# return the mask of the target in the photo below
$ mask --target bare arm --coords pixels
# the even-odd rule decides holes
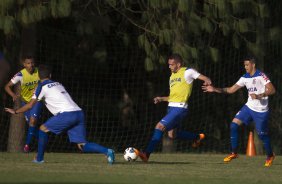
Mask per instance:
[[[203,83],[204,86],[211,85],[212,83],[210,79],[210,78],[207,77],[207,76],[200,74],[200,75],[197,79],[204,81],[204,85]]]
[[[13,99],[14,102],[18,97],[12,90],[12,88],[14,85],[10,80],[5,86],[5,90]]]
[[[154,100],[155,105],[156,104],[164,101],[168,101],[168,96],[164,96],[166,97],[155,97]]]
[[[266,88],[264,93],[260,94],[250,94],[251,98],[254,99],[261,99],[261,98],[275,94],[276,90],[272,83],[270,82],[266,84],[265,87]]]
[[[223,93],[230,94],[234,93],[241,88],[243,87],[236,84],[232,85],[234,86],[223,88],[217,88],[213,86],[202,86],[203,91],[206,92],[210,92]]]
[[[20,108],[16,110],[9,108],[5,108],[5,111],[11,113],[11,114],[15,114],[22,113],[27,111],[33,107],[37,101],[37,99],[32,99],[30,102]]]

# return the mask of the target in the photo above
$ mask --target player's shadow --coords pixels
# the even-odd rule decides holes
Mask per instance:
[[[151,165],[156,164],[171,165],[183,165],[194,164],[197,162],[166,162],[154,161],[150,161],[146,163],[141,161],[136,161],[132,163],[126,162],[116,162],[115,164],[127,165],[130,164],[149,164]]]

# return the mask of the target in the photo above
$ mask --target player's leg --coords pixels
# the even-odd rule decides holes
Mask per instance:
[[[48,134],[46,133],[51,132],[57,134],[59,134],[63,132],[65,130],[75,125],[76,122],[74,120],[75,117],[73,113],[71,112],[65,112],[57,114],[57,115],[50,118],[42,125],[40,126],[38,136],[38,152],[35,160],[33,162],[40,163],[44,162],[44,155],[45,149],[47,145],[48,141]]]
[[[243,123],[248,124],[252,119],[251,114],[250,116],[249,108],[248,110],[247,106],[243,106],[232,121],[230,125],[230,134],[231,150],[231,154],[224,158],[224,162],[228,162],[238,157],[237,151],[238,147],[238,132],[239,126]]]
[[[171,130],[177,127],[179,123],[179,117],[181,117],[184,115],[182,114],[187,114],[187,109],[184,108],[168,107],[168,112],[166,116],[159,122],[158,122],[156,126],[152,137],[147,147],[144,152],[140,152],[139,156],[143,161],[147,162],[151,153],[155,150],[155,148],[161,140],[163,136],[163,132],[167,130]]]
[[[42,111],[42,108],[43,104],[41,102],[37,102],[32,108],[29,112],[28,117],[29,121],[29,125],[27,135],[25,144],[24,149],[25,152],[29,152],[30,150],[30,145],[32,141],[33,137],[38,137],[38,132],[37,123],[38,117],[39,119]]]
[[[30,143],[30,138],[29,133],[30,125],[29,125],[31,110],[27,110],[29,111],[24,112],[25,121],[26,121],[28,127],[28,131],[27,131],[25,144],[23,150],[25,153],[29,153],[30,149],[29,145]],[[21,104],[23,107],[26,103],[25,102],[21,102]]]
[[[38,133],[38,146],[37,155],[35,159],[32,161],[35,163],[43,163],[44,161],[44,154],[48,141],[48,133],[49,131],[47,127],[44,124],[40,126]]]
[[[262,112],[264,113],[255,112],[253,111],[252,113],[255,124],[256,130],[260,139],[262,140],[264,147],[266,151],[267,157],[265,164],[266,168],[267,167],[271,166],[275,157],[271,146],[271,143],[268,131],[268,126],[269,112]]]
[[[115,160],[115,158],[114,151],[111,149],[98,144],[93,142],[87,142],[86,139],[86,133],[85,126],[84,122],[85,122],[83,111],[77,111],[72,113],[76,114],[76,118],[74,120],[77,122],[75,126],[71,126],[73,127],[67,131],[68,134],[70,142],[77,143],[78,147],[82,152],[87,153],[101,153],[106,155],[109,164],[113,164]]]

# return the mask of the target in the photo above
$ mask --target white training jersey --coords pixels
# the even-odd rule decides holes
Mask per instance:
[[[194,69],[190,68],[189,68],[185,71],[184,76],[184,77],[187,83],[190,84],[195,80],[193,79],[197,79],[200,75],[201,74]]]
[[[67,112],[78,111],[82,109],[72,100],[72,99],[69,94],[65,89],[59,82],[55,82],[50,80],[46,80],[41,83],[39,83],[32,98],[35,99],[40,100],[44,100],[46,106],[50,112],[54,115],[59,114],[57,113]]]
[[[264,112],[268,111],[268,98],[267,96],[262,98],[263,99],[252,99],[250,95],[251,94],[260,94],[264,93],[266,89],[265,85],[270,82],[271,82],[267,76],[265,74],[258,70],[257,69],[255,73],[253,76],[249,76],[251,75],[247,73],[242,76],[236,84],[240,86],[246,86],[249,95],[248,96],[248,100],[246,104],[248,107],[254,111],[259,112]]]
[[[18,73],[14,75],[14,76],[11,80],[12,83],[14,84],[19,83],[17,82],[23,83],[23,76],[21,72],[18,72]]]

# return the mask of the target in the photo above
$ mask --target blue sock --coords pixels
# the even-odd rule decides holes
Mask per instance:
[[[91,143],[87,143],[83,146],[83,150],[82,151],[86,153],[102,153],[107,154],[108,150],[108,148],[107,148],[95,143],[93,143],[89,142]]]
[[[269,135],[265,134],[266,135],[261,135],[260,133],[259,137],[262,141],[265,149],[266,151],[267,156],[273,156],[273,153],[270,142],[270,138]]]
[[[28,130],[25,144],[30,145],[30,144],[32,141],[33,136],[37,135],[35,133],[37,128],[35,127],[37,126],[29,126]]]
[[[231,150],[233,153],[237,153],[238,143],[238,131],[239,125],[233,122],[232,122],[230,126],[230,134],[231,146]]]
[[[39,131],[38,147],[37,160],[37,161],[41,161],[44,160],[44,152],[47,145],[48,139],[48,134],[40,130]]]
[[[156,130],[155,128],[154,133],[151,140],[148,145],[145,151],[146,153],[150,154],[154,151],[155,147],[159,142],[161,139],[163,135],[163,132],[161,130],[157,129]]]
[[[177,131],[176,136],[177,139],[192,140],[194,140],[199,139],[199,135],[194,133],[192,133],[185,131]]]

